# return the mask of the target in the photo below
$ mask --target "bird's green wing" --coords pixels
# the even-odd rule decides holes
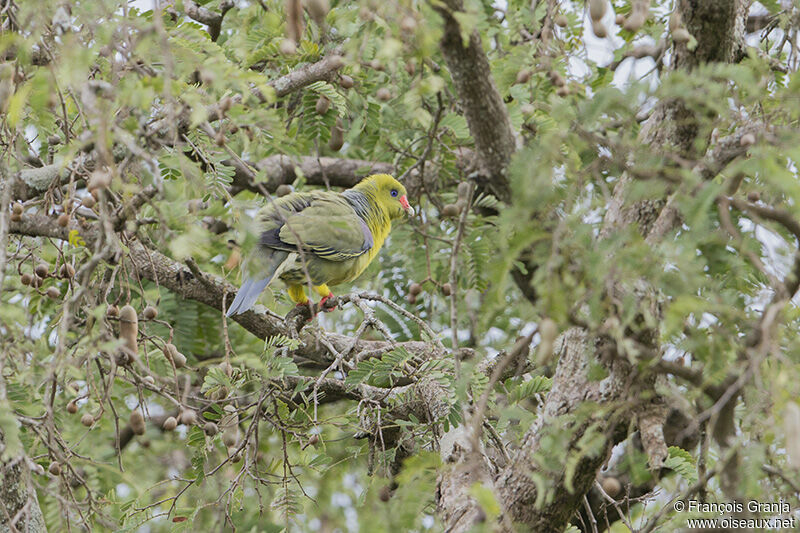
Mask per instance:
[[[289,215],[277,234],[280,242],[294,249],[299,246],[322,258],[334,261],[343,261],[357,257],[369,251],[373,246],[373,236],[363,219],[358,216],[347,200],[334,193],[327,193],[312,200],[306,208]]]

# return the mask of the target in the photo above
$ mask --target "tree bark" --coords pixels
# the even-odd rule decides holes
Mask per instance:
[[[47,529],[32,482],[30,470],[27,462],[27,458],[23,455],[0,463],[0,533],[46,533]],[[5,447],[2,435],[0,435],[0,455]]]

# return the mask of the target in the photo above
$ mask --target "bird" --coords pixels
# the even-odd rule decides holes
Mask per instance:
[[[288,295],[297,306],[309,304],[305,289],[310,284],[321,298],[319,308],[334,295],[329,287],[352,281],[359,277],[377,255],[392,228],[392,222],[414,213],[408,201],[406,188],[390,174],[374,174],[363,179],[353,187],[342,192],[326,191],[295,192],[271,201],[256,214],[258,241],[250,257],[246,259],[244,281],[226,313],[228,317],[243,313],[252,308],[262,291],[276,279],[282,280],[288,287]]]

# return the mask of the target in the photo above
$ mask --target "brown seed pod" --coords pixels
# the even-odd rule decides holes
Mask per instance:
[[[50,286],[46,291],[46,295],[50,298],[54,300],[60,299],[61,295],[61,294],[60,290],[56,287],[54,286]]]
[[[521,106],[520,107],[520,111],[522,112],[523,116],[528,117],[532,116],[534,114],[536,110],[535,106],[529,103],[526,103]]]
[[[457,195],[459,199],[466,199],[469,194],[470,188],[470,184],[467,182],[460,182],[457,187]]]
[[[758,202],[760,199],[760,193],[757,191],[752,191],[747,194],[747,199],[751,202]]]
[[[589,11],[590,17],[592,21],[596,22],[601,20],[605,14],[607,9],[607,0],[589,0]]]
[[[531,69],[522,69],[518,71],[515,82],[517,84],[522,84],[526,83],[531,79],[532,75]]]
[[[560,14],[555,17],[555,24],[558,26],[563,28],[568,26],[569,22],[568,18],[563,14]]]
[[[106,316],[110,318],[115,318],[119,317],[119,308],[115,305],[111,304],[113,305],[109,305],[106,311]]]
[[[10,216],[11,223],[12,222],[20,222],[22,219],[22,214],[14,213],[13,212]]]
[[[232,447],[228,449],[228,454],[230,458],[231,463],[235,464],[241,461],[242,457],[240,452],[238,452],[236,448]]]
[[[94,189],[90,191],[90,194],[95,201],[99,201],[100,194],[99,190],[95,189]]]
[[[187,359],[185,355],[180,352],[176,352],[174,356],[173,362],[176,368],[177,370],[186,366]]]
[[[143,379],[144,382],[150,385],[155,385],[155,379],[151,376],[147,375],[149,376],[145,376]]]
[[[638,10],[634,10],[629,17],[628,16],[623,25],[623,29],[636,33],[643,26],[646,21],[647,17],[647,11],[643,12]]]
[[[565,78],[557,71],[551,71],[547,74],[549,78],[554,85],[558,87],[565,86],[566,82]]]
[[[294,55],[297,51],[295,42],[291,39],[283,39],[279,47],[281,54],[286,55]]]
[[[66,263],[61,266],[59,273],[62,278],[72,278],[75,274],[75,269],[70,263]]]
[[[61,227],[67,227],[69,224],[70,217],[67,213],[63,213],[58,217],[57,222],[57,224]]]
[[[354,85],[354,81],[352,77],[347,75],[341,75],[339,81],[340,86],[345,89],[349,89],[353,87]]]
[[[383,87],[376,92],[376,97],[381,101],[385,102],[391,100],[392,96],[392,95],[391,91],[387,88]]]
[[[143,317],[148,320],[152,320],[156,318],[158,315],[158,311],[156,307],[148,305],[143,311]]]
[[[108,171],[104,170],[96,170],[91,173],[87,186],[90,191],[107,189],[110,185],[112,180],[112,176]]]
[[[226,142],[225,137],[222,131],[221,130],[216,133],[214,140],[216,145],[221,147],[225,145]]]
[[[745,133],[740,139],[740,145],[743,147],[748,147],[754,145],[756,141],[755,135],[751,133]]]
[[[443,208],[441,214],[442,218],[453,218],[459,216],[459,211],[458,207],[454,204],[446,204]]]
[[[76,402],[74,399],[69,401],[66,407],[66,411],[70,414],[76,414],[78,410],[78,407]]]
[[[197,416],[195,411],[191,409],[184,409],[180,414],[180,422],[185,425],[189,426],[194,425],[197,421]]]
[[[622,27],[625,22],[626,18],[623,14],[617,14],[615,17],[615,24]]]
[[[400,28],[403,33],[407,34],[411,33],[415,31],[417,27],[417,23],[416,19],[412,16],[408,15],[401,20],[400,24]]]
[[[35,288],[40,288],[44,282],[43,278],[40,277],[35,275],[31,283],[31,286]]]
[[[606,493],[613,498],[616,498],[622,491],[622,485],[616,477],[612,476],[607,476],[609,477],[604,477],[601,481],[601,486]]]
[[[138,334],[138,317],[134,308],[130,305],[126,305],[121,308],[119,321],[120,339],[124,341],[124,347],[130,355],[134,356],[138,354],[138,346],[137,342]]]
[[[49,272],[49,267],[46,263],[41,263],[36,266],[34,270],[35,274],[41,278],[44,278],[48,276]]]
[[[139,409],[135,409],[137,410],[132,411],[129,419],[129,424],[135,435],[142,435],[146,432],[146,427],[144,417],[142,413]]]
[[[387,484],[380,489],[379,493],[379,497],[382,502],[388,502],[392,496],[391,489]]]
[[[239,439],[239,430],[238,425],[233,425],[223,430],[222,440],[226,447],[232,447],[236,445]]]
[[[373,59],[369,64],[371,68],[377,71],[383,71],[386,69],[385,68],[381,61],[377,59]]]
[[[604,38],[608,36],[607,30],[605,26],[602,22],[596,21],[592,21],[592,27],[593,33],[599,38]]]
[[[446,283],[442,285],[441,290],[443,295],[446,296],[450,296],[452,293],[452,287],[450,283]]]
[[[419,295],[422,291],[423,290],[421,285],[420,284],[415,282],[416,283],[412,283],[409,287],[409,294],[414,295],[414,296]]]
[[[166,418],[162,424],[162,429],[166,431],[173,431],[177,426],[177,421],[175,417],[169,416],[171,417]]]
[[[565,97],[569,95],[570,93],[569,88],[565,86],[563,86],[557,88],[556,93],[559,97]]]
[[[48,468],[49,473],[53,475],[54,476],[60,476],[62,471],[61,466],[58,461],[55,461],[51,462]]]
[[[81,418],[81,422],[83,426],[89,427],[93,425],[94,421],[95,421],[93,416],[89,413],[85,413]]]
[[[415,62],[412,60],[405,62],[404,68],[407,73],[409,76],[413,76],[415,74],[416,68]]]
[[[275,192],[276,196],[281,197],[285,196],[293,192],[293,190],[291,186],[286,184],[282,184],[277,187],[277,188]]]
[[[690,41],[692,37],[690,33],[684,28],[679,28],[673,32],[672,31],[672,35],[673,41],[677,44],[684,44]]]
[[[27,273],[23,273],[20,278],[21,283],[26,286],[30,285],[33,281],[33,277],[31,274]]]
[[[343,125],[341,119],[337,118],[335,123],[331,130],[331,134],[330,139],[328,145],[331,150],[336,151],[340,150],[344,143],[344,136]]]
[[[330,108],[330,100],[324,96],[320,96],[316,103],[315,109],[317,114],[322,115],[326,114]]]
[[[417,296],[409,293],[407,296],[407,300],[411,305],[415,304],[417,300]]]
[[[203,427],[203,431],[209,436],[215,436],[219,431],[218,425],[212,422],[206,422]]]
[[[24,209],[22,204],[18,202],[15,202],[12,207],[12,213],[21,215],[23,213]]]
[[[224,113],[231,109],[232,105],[233,105],[233,101],[229,96],[225,96],[220,100],[219,104],[219,108],[222,113]]]
[[[330,9],[330,6],[328,0],[304,0],[304,3],[307,10],[312,19],[320,26],[324,23],[326,17]]]

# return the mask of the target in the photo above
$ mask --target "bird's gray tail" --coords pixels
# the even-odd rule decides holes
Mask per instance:
[[[257,279],[248,278],[243,283],[230,307],[229,307],[225,315],[229,317],[233,315],[243,313],[251,308],[255,303],[259,295],[269,283],[271,278]]]
[[[257,255],[253,257],[250,266],[252,268],[251,272],[257,272],[270,273],[267,277],[260,279],[246,278],[227,311],[225,316],[230,316],[243,313],[252,308],[261,292],[269,285],[271,281],[280,275],[284,267],[284,263],[289,255],[287,252],[273,252],[273,253]]]

